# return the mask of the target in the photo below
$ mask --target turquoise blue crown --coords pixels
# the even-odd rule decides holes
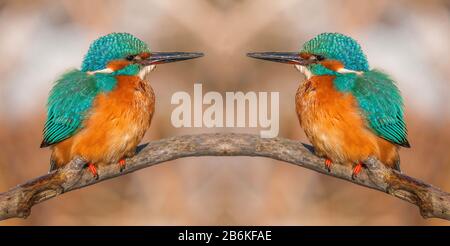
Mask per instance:
[[[128,33],[113,33],[106,35],[99,38],[92,43],[83,61],[81,69],[83,72],[92,71],[98,70],[106,68],[106,66],[110,61],[118,59],[122,59],[129,55],[135,55],[144,52],[150,52],[150,50],[146,43],[139,39]]]
[[[369,71],[369,66],[366,57],[361,48],[359,44],[352,38],[339,33],[322,33],[310,40],[305,43],[301,52],[305,52],[323,56],[328,59],[333,59],[338,60],[344,63],[345,68],[358,71]]]

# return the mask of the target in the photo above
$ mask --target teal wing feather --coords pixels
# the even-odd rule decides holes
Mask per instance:
[[[62,141],[70,137],[78,131],[82,126],[82,122],[87,115],[92,105],[92,103],[95,97],[99,92],[96,82],[95,76],[92,76],[78,70],[71,70],[60,77],[56,82],[49,95],[47,106],[47,118],[43,132],[43,139],[41,147],[46,147]]]
[[[405,147],[411,147],[407,139],[407,129],[404,121],[403,102],[400,92],[395,83],[388,75],[376,70],[371,70],[358,77],[357,78],[351,92],[356,98],[372,130],[379,136],[395,144]]]

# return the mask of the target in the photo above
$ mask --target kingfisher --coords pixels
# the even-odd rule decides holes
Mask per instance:
[[[50,92],[47,103],[47,117],[44,128],[41,147],[51,147],[50,171],[64,166],[77,156],[87,161],[87,166],[94,177],[98,178],[97,166],[117,163],[121,172],[125,167],[125,158],[133,156],[139,143],[150,126],[155,107],[155,95],[152,88],[147,80],[147,75],[159,64],[179,61],[201,57],[203,53],[189,52],[152,52],[145,42],[128,33],[112,33],[96,39],[90,46],[81,64],[81,69],[73,69],[61,75],[56,81]]]
[[[388,74],[376,69],[370,69],[366,56],[357,42],[351,37],[338,33],[322,33],[303,44],[300,52],[269,52],[247,53],[249,57],[294,65],[307,79],[300,85],[295,95],[296,111],[301,126],[304,130],[307,137],[314,147],[316,155],[325,158],[325,167],[330,171],[333,162],[353,167],[352,178],[356,177],[363,167],[363,161],[372,155],[388,167],[400,171],[400,157],[398,152],[400,147],[410,147],[407,137],[407,130],[404,118],[404,103],[400,92],[394,80]]]

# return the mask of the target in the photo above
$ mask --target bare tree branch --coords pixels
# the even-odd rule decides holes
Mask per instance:
[[[120,172],[119,168],[116,164],[98,168],[99,179],[95,180],[91,174],[84,169],[85,162],[80,159],[75,159],[63,168],[17,186],[6,192],[0,194],[0,220],[17,217],[26,218],[30,213],[32,206],[66,192],[77,189],[161,163],[180,158],[198,156],[251,156],[271,158],[293,164],[319,172],[323,174],[335,177],[363,186],[384,192],[418,206],[421,214],[424,218],[439,218],[450,220],[450,194],[430,185],[385,167],[375,159],[369,159],[366,163],[367,167],[353,180],[351,176],[352,172],[351,167],[335,164],[330,172],[324,167],[324,160],[312,154],[311,148],[297,141],[280,138],[263,139],[256,135],[226,133],[222,134],[207,134],[180,136],[154,141],[140,147],[138,154],[132,158],[127,159],[127,165],[124,171]]]

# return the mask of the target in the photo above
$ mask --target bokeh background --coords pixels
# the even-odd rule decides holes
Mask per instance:
[[[405,99],[407,124],[412,148],[401,150],[403,172],[450,191],[450,63],[450,14],[449,0],[421,1],[412,0],[386,1],[302,1],[294,0],[272,1],[255,0],[99,1],[0,1],[0,138],[0,191],[4,191],[18,184],[47,172],[50,150],[39,148],[45,116],[45,100],[54,80],[67,69],[79,67],[91,41],[110,32],[130,32],[148,43],[154,51],[204,51],[207,55],[201,59],[159,66],[149,77],[157,97],[156,114],[144,142],[176,135],[210,132],[245,132],[258,133],[259,129],[201,128],[173,128],[169,120],[174,105],[169,104],[172,93],[182,90],[192,94],[194,82],[202,82],[204,91],[280,91],[280,137],[307,141],[295,115],[294,104],[295,91],[304,77],[291,66],[248,59],[244,54],[249,51],[296,51],[302,43],[322,32],[342,32],[358,40],[367,54],[371,67],[382,68],[396,79]],[[29,218],[3,221],[0,225],[286,225],[450,225],[442,220],[421,218],[416,207],[390,196],[307,170],[270,159],[245,157],[201,157],[176,160],[66,194],[35,206]]]

